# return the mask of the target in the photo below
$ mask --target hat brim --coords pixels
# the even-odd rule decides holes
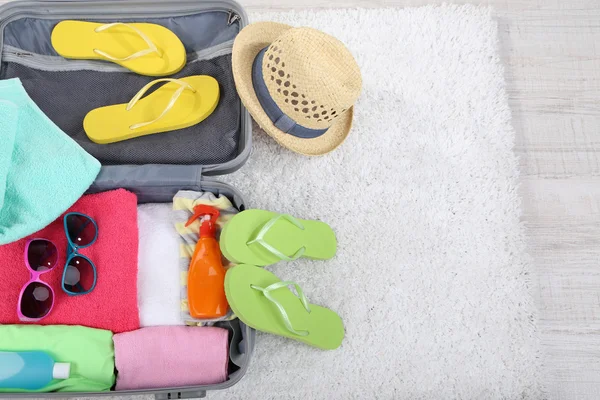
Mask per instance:
[[[237,91],[244,105],[261,128],[283,146],[303,155],[314,156],[325,154],[332,151],[340,145],[347,137],[352,125],[353,113],[353,107],[349,108],[324,134],[316,138],[310,139],[299,138],[279,130],[273,123],[262,108],[254,90],[252,80],[252,67],[254,60],[260,51],[271,44],[282,34],[293,27],[285,24],[270,22],[260,22],[249,25],[240,32],[235,41],[232,52],[232,68]]]

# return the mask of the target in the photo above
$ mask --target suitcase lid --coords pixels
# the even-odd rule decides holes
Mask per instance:
[[[66,68],[72,68],[74,64],[71,60],[65,60],[66,66],[49,66],[58,59],[50,43],[51,30],[56,23],[65,19],[80,19],[110,21],[143,21],[159,23],[179,33],[189,55],[191,51],[201,54],[208,47],[222,54],[230,53],[233,46],[233,40],[237,34],[248,22],[247,15],[241,6],[233,0],[205,1],[189,0],[175,0],[166,2],[161,0],[95,0],[81,1],[73,0],[51,1],[43,0],[33,1],[22,0],[0,5],[0,45],[3,51],[0,57],[0,78],[18,77],[18,74],[6,76],[6,65],[12,63],[47,70],[55,67],[62,71]],[[205,177],[212,175],[230,174],[240,168],[247,160],[250,154],[252,139],[252,126],[249,114],[235,93],[240,107],[236,154],[223,162],[200,164],[157,164],[117,163],[103,166],[91,191],[107,190],[116,187],[126,187],[143,196],[142,201],[166,201],[165,191],[161,191],[159,187],[198,189],[203,185],[215,182]],[[111,71],[122,67],[100,61],[77,61],[86,68]],[[213,30],[210,35],[202,35],[202,29],[207,26]],[[151,187],[162,194],[151,194]],[[95,64],[91,68],[86,63]],[[51,60],[49,65],[42,64]]]

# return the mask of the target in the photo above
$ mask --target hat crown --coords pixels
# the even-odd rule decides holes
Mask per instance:
[[[360,94],[362,84],[362,80],[359,68],[351,53],[338,39],[314,29],[305,27],[290,29],[277,38],[267,49],[262,66],[263,77],[271,96],[282,111],[300,125],[313,129],[327,129],[345,112],[353,105]]]

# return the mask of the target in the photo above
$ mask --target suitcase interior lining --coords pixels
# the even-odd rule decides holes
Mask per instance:
[[[244,137],[241,132],[241,103],[236,91],[231,68],[230,46],[239,29],[239,23],[228,24],[228,13],[212,11],[192,15],[164,18],[150,18],[143,21],[163,24],[176,32],[189,52],[187,66],[173,77],[183,77],[193,75],[209,75],[215,77],[220,84],[221,96],[217,109],[204,121],[191,127],[172,132],[151,135],[127,141],[104,145],[93,143],[87,137],[83,129],[83,119],[88,112],[97,107],[128,102],[144,85],[157,78],[136,75],[110,63],[102,61],[92,61],[66,60],[55,54],[50,42],[51,30],[59,20],[28,18],[18,19],[6,25],[4,32],[3,60],[0,66],[0,79],[20,78],[28,94],[46,115],[86,150],[104,165],[131,164],[135,165],[152,164],[208,165],[221,164],[235,159],[242,152]],[[112,72],[104,72],[108,65]],[[9,52],[12,57],[7,61]]]
[[[72,19],[100,22],[143,22],[161,24],[175,33],[183,43],[187,53],[197,52],[234,39],[239,32],[240,28],[238,22],[228,23],[229,16],[227,12],[217,11],[209,11],[196,14],[174,17],[156,18],[132,18],[126,19],[77,17],[73,15]],[[31,52],[37,54],[58,56],[51,44],[50,38],[53,27],[63,19],[44,19],[27,17],[15,20],[7,24],[4,30],[4,45],[15,47],[27,52]]]

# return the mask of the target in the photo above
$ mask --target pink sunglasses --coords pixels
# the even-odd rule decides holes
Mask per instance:
[[[30,279],[21,290],[18,303],[17,310],[18,316],[21,321],[28,322],[33,322],[38,321],[47,316],[53,308],[55,295],[52,287],[46,283],[40,280],[41,275],[52,270],[56,267],[58,260],[58,253],[56,245],[52,242],[46,239],[31,239],[26,243],[24,257],[26,265],[30,272]]]

